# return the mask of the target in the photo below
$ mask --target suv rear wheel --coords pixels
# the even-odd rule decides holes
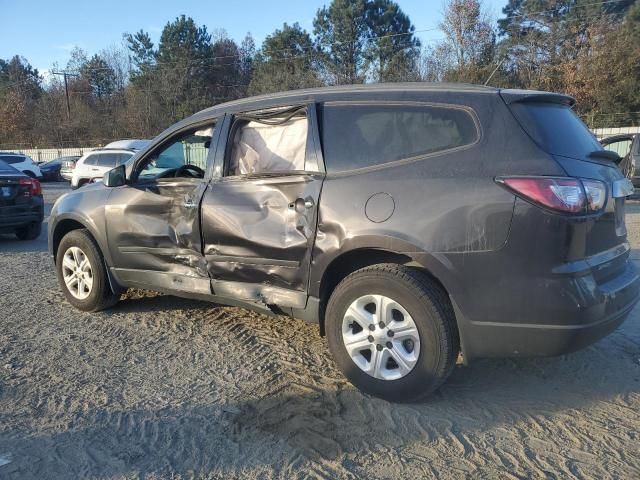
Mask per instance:
[[[84,311],[99,311],[114,305],[119,299],[119,295],[114,294],[110,287],[103,256],[94,239],[85,229],[71,231],[63,237],[58,248],[56,256],[56,269],[59,282],[68,301],[75,307]]]
[[[348,379],[358,388],[373,395],[392,401],[412,401],[428,395],[442,384],[453,370],[459,350],[459,344],[454,314],[447,294],[434,282],[417,270],[394,264],[380,264],[361,269],[347,276],[336,288],[330,298],[326,312],[326,326],[329,346],[337,364]]]

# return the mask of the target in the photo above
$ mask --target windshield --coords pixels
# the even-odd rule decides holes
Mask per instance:
[[[523,102],[509,105],[521,125],[539,146],[549,153],[564,156],[582,159],[590,153],[602,149],[601,145],[587,127],[576,115],[570,107],[561,104],[530,102]]]

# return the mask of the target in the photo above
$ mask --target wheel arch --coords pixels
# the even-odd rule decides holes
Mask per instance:
[[[324,270],[320,279],[318,291],[319,305],[318,318],[321,336],[325,334],[325,312],[328,301],[332,293],[339,283],[350,274],[362,268],[377,264],[388,263],[393,263],[413,268],[421,272],[440,287],[448,295],[449,291],[440,277],[424,260],[424,256],[418,255],[414,252],[404,252],[374,246],[355,248],[344,252],[334,257]],[[433,262],[428,262],[433,266]]]
[[[51,254],[52,254],[54,263],[56,263],[57,252],[61,241],[65,235],[74,230],[83,229],[87,229],[95,240],[95,236],[91,231],[84,223],[75,218],[64,218],[57,221],[53,229],[51,239]]]
[[[67,216],[56,221],[51,234],[50,243],[51,248],[50,253],[52,254],[54,265],[56,262],[58,249],[61,242],[65,235],[74,230],[86,229],[96,243],[102,254],[110,286],[112,292],[117,293],[123,288],[114,277],[109,266],[107,259],[108,251],[104,248],[94,230],[89,223],[82,220],[74,216]]]

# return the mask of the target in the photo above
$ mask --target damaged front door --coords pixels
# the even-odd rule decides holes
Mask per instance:
[[[202,220],[205,256],[215,295],[280,307],[302,308],[306,305],[308,276],[316,228],[318,203],[324,177],[320,155],[313,105],[285,107],[268,111],[242,113],[226,119],[221,138],[227,138],[226,147],[216,159],[216,169],[219,173],[205,193],[202,204]]]
[[[211,294],[209,278],[202,252],[199,206],[208,184],[205,173],[213,139],[215,126],[211,122],[180,131],[169,137],[137,162],[127,185],[115,188],[110,197],[106,212],[107,232],[114,270],[117,276],[128,284],[159,289],[180,290],[203,294]]]

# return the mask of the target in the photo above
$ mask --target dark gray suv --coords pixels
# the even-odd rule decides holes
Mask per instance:
[[[617,328],[638,300],[640,279],[629,258],[624,215],[625,198],[633,189],[598,142],[571,110],[573,99],[559,94],[443,84],[388,84],[296,91],[241,100],[209,108],[172,126],[124,165],[107,172],[103,182],[63,196],[54,204],[49,223],[49,246],[62,288],[69,302],[81,310],[96,311],[114,305],[125,287],[139,287],[318,322],[339,367],[354,385],[367,392],[391,400],[413,400],[435,390],[451,373],[460,352],[465,362],[481,357],[555,355],[581,348]]]

